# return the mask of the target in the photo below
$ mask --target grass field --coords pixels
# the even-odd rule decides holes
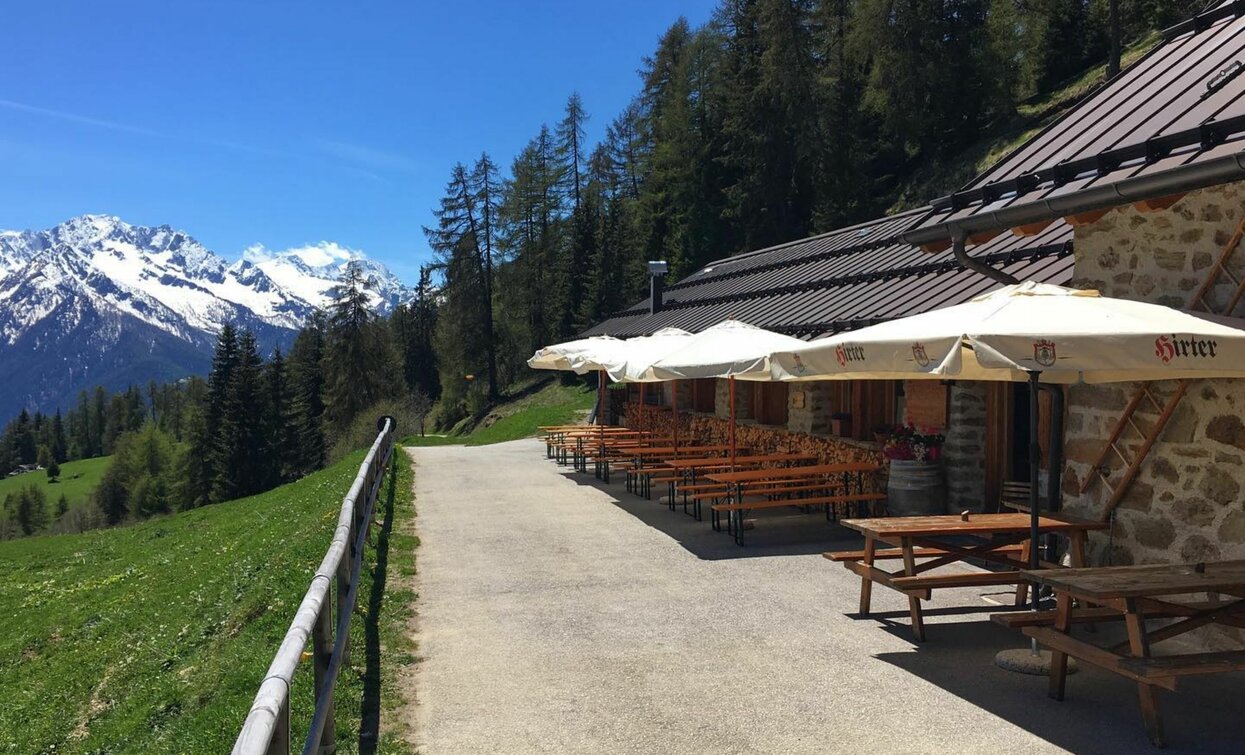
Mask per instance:
[[[65,495],[70,508],[86,501],[95,488],[111,460],[112,456],[106,456],[67,462],[61,466],[61,472],[58,482],[50,483],[44,470],[37,471],[17,476],[0,479],[0,502],[8,495],[32,484],[38,486],[46,495],[50,510],[54,508],[60,496]]]
[[[117,529],[74,535],[29,538],[0,544],[0,601],[10,615],[0,636],[0,752],[33,753],[228,752],[259,683],[329,542],[341,501],[363,457],[360,452],[319,473],[261,495]],[[413,573],[413,538],[397,526],[411,518],[409,466],[399,453],[397,480],[388,487],[376,549],[368,551],[369,562],[381,567],[367,570],[352,631],[352,664],[343,670],[337,689],[337,728],[343,752],[359,750],[360,730],[373,730],[384,709],[394,706],[396,666],[414,661],[401,639],[413,594],[385,586],[387,576]],[[294,681],[294,732],[304,731],[311,708],[311,667],[306,664]],[[380,737],[376,752],[406,752],[391,731]]]
[[[580,386],[567,386],[554,381],[536,391],[515,400],[502,403],[492,409],[486,418],[467,432],[458,435],[434,436],[410,436],[402,440],[403,445],[418,446],[447,445],[482,445],[518,439],[535,435],[539,426],[570,423],[583,417],[592,407],[596,399],[595,392]]]

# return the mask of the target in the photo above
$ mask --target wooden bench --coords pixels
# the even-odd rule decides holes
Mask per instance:
[[[740,540],[743,527],[742,513],[751,510],[790,507],[825,506],[827,520],[832,520],[832,511],[838,507],[853,504],[873,504],[884,503],[887,497],[885,493],[860,493],[854,494],[800,497],[792,498],[768,498],[738,502],[714,504],[710,506],[713,528],[717,531],[721,531],[721,514],[726,513],[728,521],[728,532],[736,537],[737,544]],[[747,492],[745,499],[752,494]]]
[[[823,557],[834,562],[859,561],[865,558],[865,550],[856,550],[852,551],[839,551],[822,553]],[[947,556],[949,552],[944,549],[929,547],[913,548],[913,554],[915,558]],[[886,548],[875,550],[874,559],[898,559],[903,557],[902,548]],[[999,548],[996,552],[1003,553],[1019,553],[1024,548],[1020,543]]]
[[[1124,658],[1118,661],[1118,666],[1146,679],[1174,678],[1191,675],[1221,673],[1245,670],[1245,651],[1223,651],[1143,658]]]

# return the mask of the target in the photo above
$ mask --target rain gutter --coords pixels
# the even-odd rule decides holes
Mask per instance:
[[[1186,192],[1245,179],[1245,151],[1228,156],[1189,164],[1153,174],[1131,177],[1081,191],[967,216],[959,219],[902,232],[900,236],[907,244],[920,245],[946,240],[948,234],[965,236],[984,231],[1015,227],[1095,210],[1107,209],[1136,201]]]
[[[1012,285],[1020,283],[1018,279],[1005,272],[973,258],[966,253],[965,233],[957,229],[952,231],[952,247],[954,258],[961,266],[1006,285]]]

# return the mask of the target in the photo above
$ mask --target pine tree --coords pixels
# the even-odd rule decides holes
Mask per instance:
[[[254,334],[248,330],[236,338],[235,362],[229,373],[229,381],[224,387],[218,424],[213,438],[211,500],[215,502],[231,500],[258,492],[264,488],[260,467],[264,463],[260,399],[262,363]]]
[[[579,92],[570,95],[565,107],[563,119],[558,123],[556,131],[557,143],[557,153],[561,166],[561,183],[563,192],[570,200],[571,211],[575,212],[580,206],[582,198],[582,181],[585,164],[586,140],[585,124],[588,119]]]
[[[59,463],[63,463],[68,460],[68,443],[64,423],[60,409],[58,408],[51,422],[51,451],[53,460]]]
[[[323,426],[324,420],[324,373],[322,367],[324,357],[326,324],[322,313],[316,312],[296,337],[289,356],[289,369],[292,392],[292,404],[294,432],[297,438],[296,468],[299,474],[304,474],[323,467],[326,448]]]
[[[124,521],[129,514],[128,491],[111,466],[103,475],[93,495],[97,507],[100,511],[107,525],[117,525]]]
[[[330,311],[323,363],[325,379],[325,406],[330,425],[338,431],[344,430],[355,417],[384,394],[386,387],[383,382],[383,353],[378,347],[378,333],[361,266],[352,262],[346,266]]]
[[[263,458],[265,462],[259,471],[263,488],[268,489],[297,476],[297,438],[294,427],[286,365],[282,352],[278,347],[264,369],[262,405],[263,409],[262,438],[264,446]]]
[[[43,493],[37,486],[32,485],[25,487],[19,491],[15,505],[15,518],[23,534],[32,535],[47,527],[49,520],[46,498]]]

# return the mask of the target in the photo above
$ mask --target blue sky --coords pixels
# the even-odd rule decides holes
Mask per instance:
[[[210,248],[232,259],[253,243],[277,250],[326,240],[364,251],[410,280],[429,253],[420,227],[428,222],[454,162],[472,160],[485,149],[504,167],[543,123],[556,121],[570,92],[579,91],[591,116],[588,136],[595,141],[638,89],[637,69],[664,30],[682,14],[696,26],[709,18],[715,0],[401,2],[176,0],[42,0],[5,4],[5,40],[0,55],[0,228],[44,228],[81,213],[109,213],[136,224],[168,224],[188,231]]]

